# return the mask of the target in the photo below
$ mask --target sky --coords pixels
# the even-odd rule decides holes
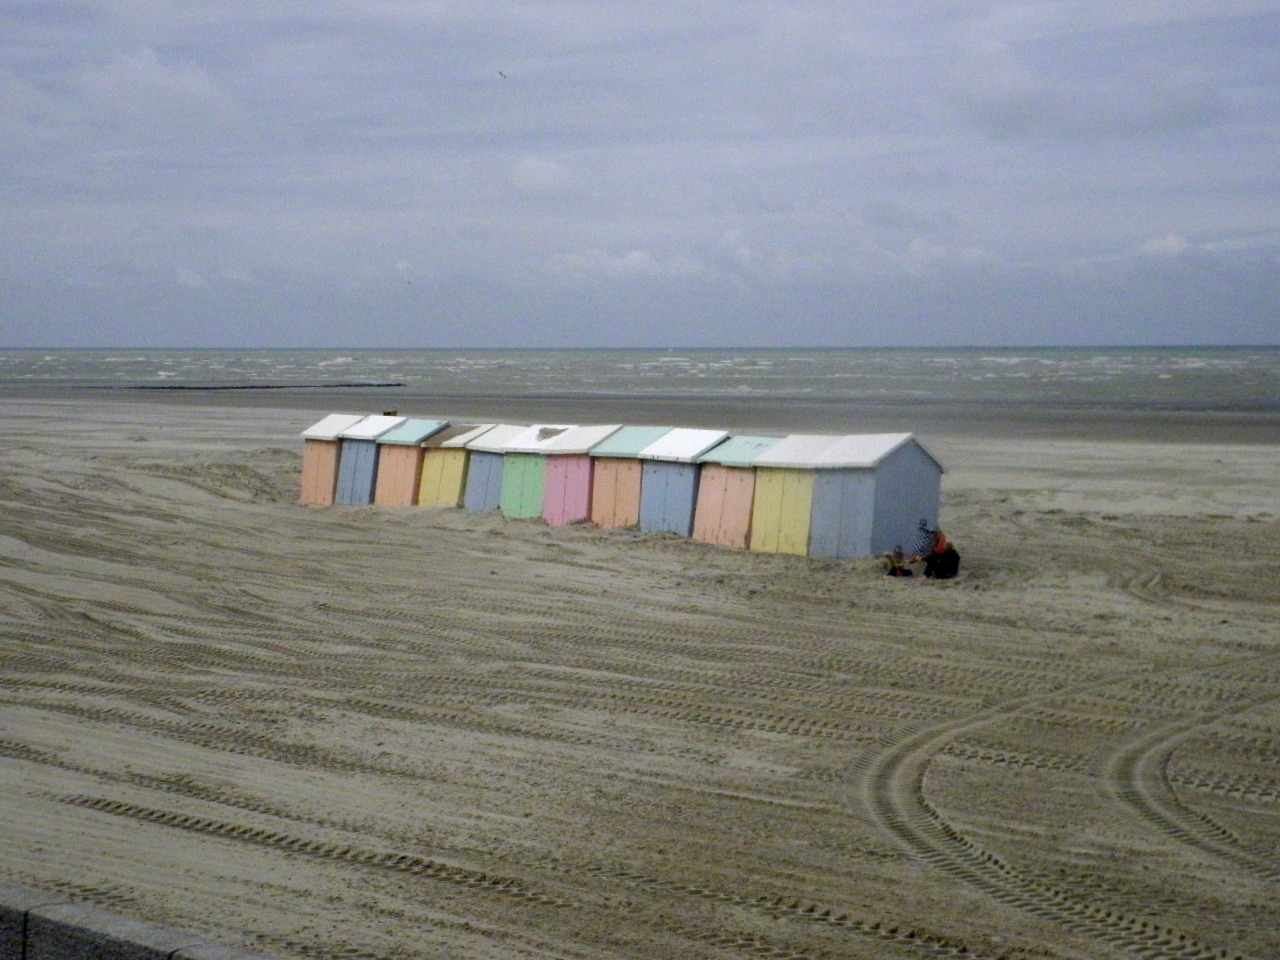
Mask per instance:
[[[1171,344],[1276,344],[1280,328],[1280,0],[698,0],[543,0],[0,0],[0,346],[291,347],[917,346]]]

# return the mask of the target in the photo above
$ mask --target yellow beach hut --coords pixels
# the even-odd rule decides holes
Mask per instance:
[[[379,454],[373,501],[377,506],[402,507],[414,506],[417,501],[425,452],[421,443],[447,426],[447,421],[410,418],[377,438]]]
[[[469,455],[466,444],[492,428],[495,424],[452,424],[423,441],[423,462],[417,504],[422,507],[458,507],[462,505],[467,475]]]
[[[831,558],[853,558],[881,553],[913,538],[923,522],[931,528],[937,526],[943,465],[909,433],[834,436],[824,435],[794,435],[784,438],[755,459],[756,486],[750,549]]]

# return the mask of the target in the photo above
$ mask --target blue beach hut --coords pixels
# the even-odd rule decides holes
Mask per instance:
[[[469,455],[466,485],[462,506],[469,511],[479,513],[498,509],[501,503],[505,451],[508,443],[527,428],[522,425],[498,424],[483,432],[480,436],[466,444]]]
[[[379,451],[377,440],[380,436],[404,422],[408,418],[391,415],[373,415],[365,418],[341,432],[341,447],[336,496],[336,503],[347,505],[367,505],[372,503],[376,479]]]
[[[697,496],[699,473],[697,459],[728,437],[727,431],[686,428],[675,428],[644,448],[637,456],[643,463],[641,486],[640,529],[646,533],[669,532],[688,537],[692,531]]]
[[[755,460],[757,488],[751,548],[828,558],[854,558],[888,552],[893,546],[912,540],[923,520],[930,528],[937,526],[943,465],[910,433],[836,436],[794,435],[784,438]]]
[[[624,426],[609,437],[591,448],[589,452],[592,463],[592,491],[590,520],[603,529],[637,526],[639,522],[643,465],[638,456],[642,450],[674,429],[666,426]]]

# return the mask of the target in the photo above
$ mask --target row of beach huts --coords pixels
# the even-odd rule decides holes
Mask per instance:
[[[637,527],[644,533],[672,533],[725,547],[826,558],[853,558],[886,552],[899,543],[912,543],[921,527],[937,527],[943,466],[911,433],[789,436],[730,435],[728,431],[660,426],[467,424],[399,416],[334,413],[303,431],[302,503],[313,506],[460,507],[476,513],[499,510],[510,519],[540,519],[552,526],[589,521],[603,528]]]

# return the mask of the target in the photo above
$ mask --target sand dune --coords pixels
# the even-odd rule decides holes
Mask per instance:
[[[0,882],[47,891],[282,958],[920,958],[1276,957],[1280,949],[1280,446],[991,439],[960,433],[927,438],[946,463],[942,521],[965,557],[960,580],[940,584],[882,578],[877,561],[819,561],[733,552],[673,538],[427,510],[298,506],[300,440],[316,411],[11,401],[0,404],[0,652]]]

